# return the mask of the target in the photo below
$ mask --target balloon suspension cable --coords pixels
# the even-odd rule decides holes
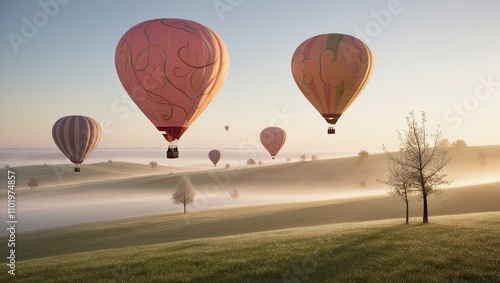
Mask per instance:
[[[334,126],[337,122],[341,115],[342,114],[322,114],[322,115],[325,119],[328,125],[327,133],[330,134],[335,134],[335,130]]]

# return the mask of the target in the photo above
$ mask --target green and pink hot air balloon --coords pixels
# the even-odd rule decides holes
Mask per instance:
[[[309,38],[299,45],[292,56],[291,69],[293,77],[300,90],[306,98],[316,109],[329,124],[328,134],[335,134],[333,126],[356,99],[368,83],[373,69],[373,59],[372,54],[368,46],[360,40],[352,36],[344,34],[333,33],[319,35]]]

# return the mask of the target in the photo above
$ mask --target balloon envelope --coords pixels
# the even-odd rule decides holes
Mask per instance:
[[[371,75],[373,64],[372,54],[368,46],[358,39],[349,35],[335,33],[318,35],[308,39],[298,46],[293,55],[291,63],[292,75],[298,87],[308,100],[326,120],[329,124],[335,124],[343,113],[356,99],[368,82]]]
[[[220,37],[209,28],[193,21],[178,19],[156,19],[140,23],[128,30],[120,40],[117,46],[115,56],[115,65],[118,76],[123,86],[131,98],[158,130],[164,132],[164,137],[170,142],[180,138],[183,134],[213,99],[220,89],[227,74],[229,66],[229,59],[226,47]]]
[[[229,126],[225,126],[225,130],[228,131],[229,130]]]
[[[220,159],[221,157],[221,152],[218,150],[211,150],[208,154],[209,159],[213,162],[214,166],[214,168]]]
[[[268,127],[264,129],[263,129],[260,134],[260,138],[261,142],[266,149],[271,155],[273,159],[274,159],[277,154],[280,150],[284,144],[286,140],[286,134],[284,130],[278,127]]]
[[[73,116],[69,116],[63,117],[56,121],[52,129],[52,134],[54,142],[64,155],[73,163],[78,166],[80,164],[88,157],[97,146],[101,138],[101,129],[98,123],[92,118],[84,116],[75,115]]]

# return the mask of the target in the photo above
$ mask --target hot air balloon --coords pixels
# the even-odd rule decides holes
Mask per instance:
[[[229,130],[229,126],[226,125],[225,128],[226,132]]]
[[[267,127],[261,131],[260,136],[260,140],[263,145],[271,155],[273,160],[275,157],[280,150],[284,144],[286,140],[286,134],[284,130],[278,127]]]
[[[146,116],[163,135],[169,143],[168,158],[176,158],[178,154],[177,147],[171,143],[180,139],[183,134],[209,104],[221,88],[229,67],[229,58],[226,46],[218,35],[207,27],[193,21],[181,19],[154,19],[137,24],[125,33],[117,45],[115,56],[115,65],[119,79],[129,95]]]
[[[221,157],[221,152],[218,150],[214,150],[216,149],[212,150],[208,153],[209,160],[210,159],[214,165],[215,168],[216,166]]]
[[[101,138],[101,129],[98,123],[90,117],[74,115],[75,116],[69,116],[63,117],[56,121],[52,129],[52,134],[54,142],[61,151],[70,161],[76,165],[74,169],[75,172],[80,172],[80,168],[79,166],[92,152],[98,144]]]
[[[372,54],[368,46],[358,39],[349,35],[333,33],[318,35],[308,39],[299,45],[292,56],[291,67],[293,77],[298,87],[304,95],[330,125],[328,131],[329,135],[335,133],[333,126],[345,111],[355,100],[365,87],[371,75],[373,64]]]

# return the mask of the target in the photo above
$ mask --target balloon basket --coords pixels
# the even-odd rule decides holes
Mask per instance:
[[[333,128],[328,128],[327,133],[330,134],[335,134],[335,129]]]
[[[74,172],[79,172],[82,170],[78,167],[75,167],[74,170]]]
[[[167,151],[166,155],[168,159],[171,159],[178,158],[179,154],[179,152],[177,151]]]

